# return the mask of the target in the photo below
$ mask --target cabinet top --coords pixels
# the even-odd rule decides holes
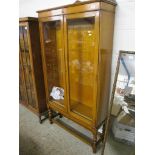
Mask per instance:
[[[34,21],[38,21],[38,18],[36,17],[21,17],[23,18],[19,18],[19,22],[23,22]]]
[[[37,11],[37,13],[39,13],[53,10],[65,8],[77,6],[91,3],[98,2],[103,2],[116,6],[114,5],[118,5],[117,4],[115,0],[90,0],[86,1],[88,0],[82,2],[78,0],[75,2],[76,3],[61,6],[57,7],[50,8],[42,10]]]

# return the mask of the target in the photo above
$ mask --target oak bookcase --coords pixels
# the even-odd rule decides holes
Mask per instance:
[[[47,112],[47,108],[45,94],[45,89],[44,82],[42,65],[41,52],[40,42],[39,33],[39,28],[38,19],[36,18],[30,17],[26,17],[24,18],[20,18],[19,21],[19,99],[21,104],[22,104],[34,112],[39,116],[39,120],[41,124],[43,119],[40,117],[45,116],[44,118],[46,118]]]
[[[92,132],[93,137],[91,142],[93,150],[95,153],[97,144],[103,140],[104,134],[104,126],[107,115],[108,103],[109,99],[110,83],[111,63],[113,39],[114,19],[116,2],[107,0],[101,1],[97,0],[95,1],[91,1],[79,2],[72,4],[54,8],[38,11],[40,33],[42,52],[43,67],[46,92],[46,99],[49,112],[49,118],[51,123],[55,120],[54,118],[58,115],[64,116],[79,124]],[[58,87],[64,90],[64,99],[55,99],[50,95],[53,87]],[[103,125],[103,132],[98,137],[98,129]]]

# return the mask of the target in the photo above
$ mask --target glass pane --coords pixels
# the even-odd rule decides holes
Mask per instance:
[[[120,60],[119,71],[117,77],[116,87],[114,97],[112,111],[112,115],[117,116],[118,116],[119,113],[121,108],[122,105],[122,107],[127,105],[127,108],[130,110],[135,110],[135,54],[131,53],[132,54],[125,52],[127,53],[123,52],[125,53],[121,53]]]
[[[49,92],[50,100],[55,101],[59,101],[58,103],[62,104],[63,106],[64,102],[64,85],[63,66],[63,61],[64,56],[62,48],[62,42],[61,40],[63,36],[62,35],[60,21],[49,21],[51,22],[46,22],[43,24],[44,42],[45,57],[46,61],[47,75],[48,88]]]
[[[94,60],[95,44],[94,23],[95,21],[94,17],[90,17],[92,18],[72,19],[67,21],[68,29],[68,46],[69,74],[69,82],[70,90],[69,94],[70,98],[70,103],[71,111],[88,119],[92,119],[93,94],[94,69]]]
[[[19,59],[19,88],[20,98],[19,98],[22,102],[23,104],[27,104],[27,93],[25,88],[24,79],[24,71],[22,69],[22,64],[23,64],[27,63],[25,62],[26,60],[24,56],[24,46],[23,31],[23,26],[20,26],[19,29],[19,43],[20,47],[19,47],[20,49],[19,50],[21,57]]]
[[[36,108],[36,102],[35,97],[34,86],[32,78],[32,70],[30,62],[30,58],[28,44],[27,27],[25,26],[20,26],[20,30],[19,28],[20,33],[18,34],[20,34],[19,38],[20,42],[20,47],[21,57],[22,61],[21,59],[23,65],[23,69],[25,80],[26,89],[28,97],[29,104],[33,107]]]
[[[113,84],[113,92],[111,96],[112,103],[111,104],[112,108],[111,115],[109,130],[110,131],[107,138],[109,142],[107,142],[105,146],[105,150],[110,146],[108,145],[113,145],[113,146],[118,153],[119,151],[119,155],[124,155],[122,154],[130,155],[134,155],[135,153],[135,101],[135,52],[125,51],[121,51],[120,54],[119,61],[117,65],[117,69],[115,75],[115,81]],[[120,148],[116,147],[116,146],[120,145],[120,141],[122,143],[121,146],[121,150],[120,152]]]
[[[19,29],[19,38],[20,48],[20,52],[24,52],[24,45],[23,32],[23,26],[20,26]]]
[[[24,84],[23,73],[21,61],[19,58],[19,100],[26,104],[27,103],[27,99],[26,94],[27,96],[25,86]]]

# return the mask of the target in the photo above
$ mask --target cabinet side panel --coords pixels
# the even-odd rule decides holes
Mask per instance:
[[[45,88],[44,83],[43,70],[42,65],[41,52],[40,41],[39,30],[39,26],[38,21],[30,21],[29,24],[30,37],[31,41],[32,56],[33,60],[34,74],[36,85],[37,94],[38,100],[38,108],[40,109],[38,109],[40,113],[45,112],[47,110],[45,94]]]
[[[100,14],[100,41],[99,60],[99,77],[98,81],[99,89],[98,97],[97,114],[97,125],[98,125],[106,118],[107,114],[109,99],[110,88],[111,70],[111,62],[112,54],[113,38],[114,20],[114,12],[105,11],[101,11]]]

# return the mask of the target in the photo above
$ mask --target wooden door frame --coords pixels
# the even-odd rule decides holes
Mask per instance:
[[[22,74],[24,81],[24,85],[26,93],[27,103],[24,105],[27,106],[29,105],[28,93],[27,92],[25,80],[25,76],[23,64],[23,59],[21,55],[21,51],[20,42],[20,36],[19,37],[19,61],[21,61],[21,65],[23,73],[23,76]],[[25,23],[20,23],[19,25],[19,29],[21,26],[21,28],[25,26],[27,26],[27,22],[23,22]],[[21,33],[22,37],[22,39],[24,43],[23,33],[23,29],[22,31],[22,35]],[[24,50],[24,55],[25,53],[25,49]],[[20,34],[20,33],[19,31],[19,36]],[[25,46],[23,47],[25,48]]]
[[[31,39],[30,34],[29,32],[28,34],[30,25],[29,24],[31,23],[27,23],[27,38],[29,50],[29,53],[31,65],[32,73],[31,74],[34,86],[34,91],[36,103],[36,109],[32,107],[35,111],[39,112],[39,108],[38,105],[39,107],[38,103],[39,101],[38,100],[38,96],[37,98],[38,94],[36,87],[36,80],[34,76],[34,68],[33,59],[32,52]]]
[[[60,21],[61,31],[62,35],[63,36],[63,28],[64,30],[63,25],[63,15],[60,15],[56,16],[42,18],[39,18],[39,26],[40,36],[41,48],[41,52],[43,65],[44,81],[45,85],[46,99],[46,103],[49,110],[53,103],[54,108],[55,106],[59,108],[63,111],[67,112],[67,97],[64,101],[64,106],[60,106],[60,105],[53,102],[49,100],[49,96],[48,83],[47,75],[46,58],[45,53],[44,38],[43,33],[44,35],[43,28],[43,24],[47,22],[58,21]],[[64,67],[64,90],[65,94],[64,95],[66,98],[67,94],[66,89],[66,85],[65,80],[66,82],[65,75],[65,65]],[[64,45],[63,40],[62,41],[62,47],[63,57],[63,61],[65,61],[64,56],[65,55],[64,50]],[[52,104],[49,107],[49,105],[51,102]],[[62,39],[63,39],[63,38],[62,36]]]
[[[97,81],[98,77],[97,76],[98,64],[99,42],[99,11],[92,11],[90,12],[85,12],[81,13],[71,14],[64,15],[64,29],[65,47],[65,63],[66,73],[66,78],[68,97],[68,112],[70,116],[75,117],[75,118],[80,120],[92,126],[92,131],[96,132],[96,127],[95,129],[96,122],[97,102]],[[90,17],[94,17],[95,19],[95,40],[96,44],[95,45],[94,58],[95,62],[94,79],[94,84],[93,91],[94,89],[93,95],[94,93],[93,106],[93,117],[92,121],[90,121],[86,119],[81,116],[79,116],[70,111],[69,91],[69,76],[68,59],[68,41],[67,36],[67,19],[75,19],[84,18],[88,18]]]
[[[31,42],[29,32],[29,23],[27,22],[23,22],[18,24],[20,25],[18,26],[23,27],[27,27],[26,36],[27,34],[26,38],[27,36],[28,49],[30,60],[32,72],[34,73],[33,61],[32,56]],[[38,105],[38,100],[37,96],[36,92],[37,94],[36,88],[36,84],[34,76],[34,74],[32,74],[32,80],[34,87],[34,94],[36,95],[34,95],[36,102],[36,108],[32,107],[30,103],[29,102],[27,90],[26,85],[25,83],[26,92],[27,94],[28,104],[25,105],[28,107],[29,107],[29,109],[36,113],[39,112]],[[24,47],[25,49],[25,47],[24,34],[21,35],[23,35]],[[22,62],[22,70],[23,68],[23,60],[21,60]],[[25,79],[25,72],[24,74],[24,81]],[[21,55],[20,53],[20,57],[21,59]],[[25,50],[24,48],[24,53],[25,51]],[[31,95],[32,97],[32,92]]]

